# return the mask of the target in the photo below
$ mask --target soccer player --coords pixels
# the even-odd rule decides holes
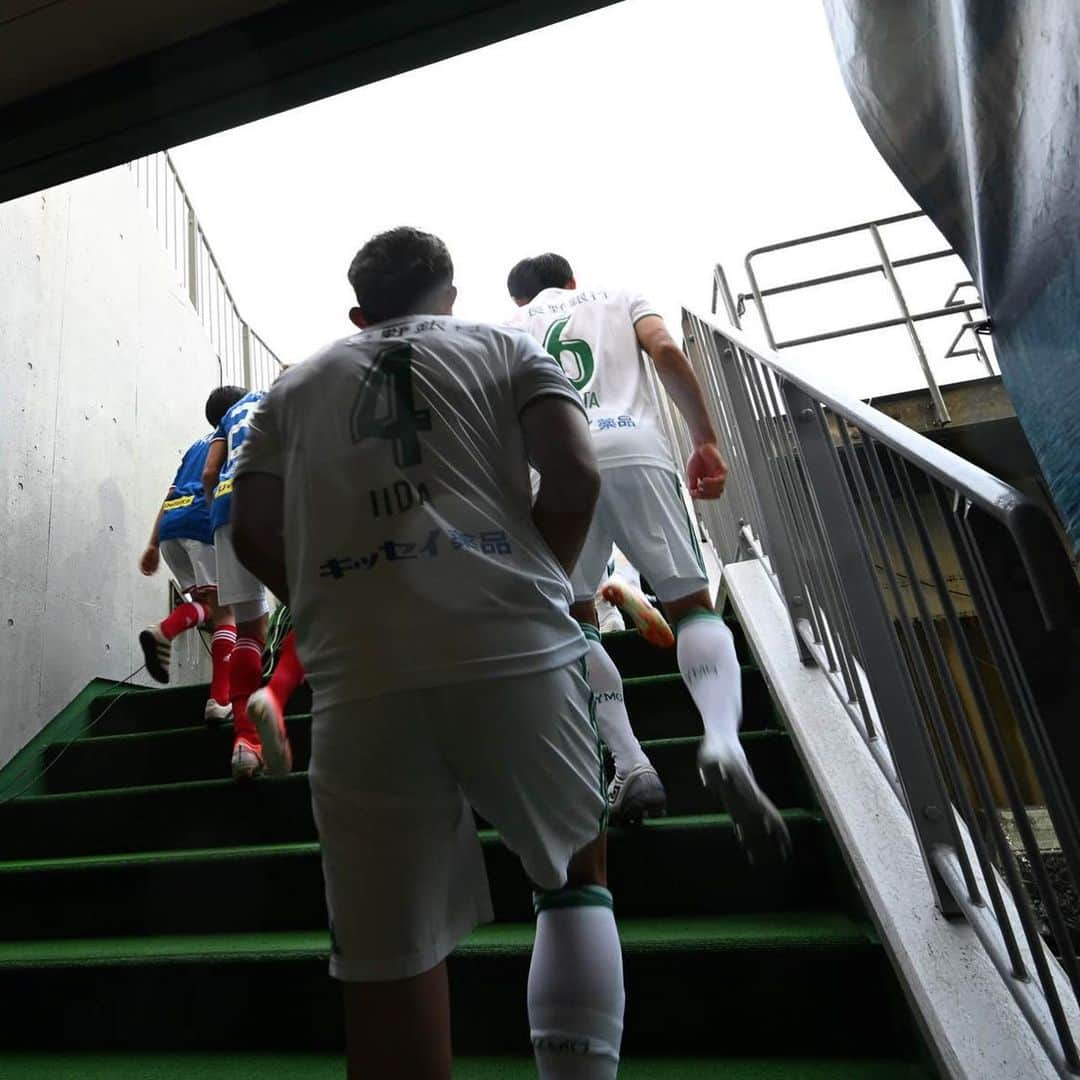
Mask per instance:
[[[210,446],[211,434],[199,439],[187,450],[155,520],[150,539],[139,563],[143,575],[154,575],[163,556],[180,589],[190,600],[174,609],[166,619],[145,628],[138,636],[148,672],[157,682],[168,683],[172,640],[180,633],[206,623],[214,627],[211,650],[212,674],[210,693],[203,715],[209,724],[221,723],[231,716],[229,696],[229,660],[237,636],[230,607],[218,605],[217,578],[210,516],[202,485],[202,473]],[[244,392],[234,387],[220,387],[211,392],[205,404],[205,415],[212,429],[217,427],[226,411]]]
[[[621,676],[600,642],[594,600],[614,541],[650,582],[676,632],[678,668],[703,720],[704,736],[697,756],[702,782],[724,802],[751,861],[787,856],[790,842],[784,820],[756,782],[738,738],[741,716],[740,668],[730,630],[713,607],[694,526],[686,510],[676,467],[659,423],[658,407],[641,352],[649,356],[661,381],[687,423],[695,446],[685,469],[691,497],[709,500],[721,496],[727,472],[696,376],[659,315],[640,295],[620,290],[578,289],[570,263],[552,252],[516,263],[508,277],[508,291],[520,309],[519,322],[566,370],[587,411],[603,482],[594,521],[573,578],[574,612],[590,638],[589,677],[598,698],[597,721],[617,765],[610,791],[613,817],[631,821],[663,808],[663,787],[633,732],[623,700]]]
[[[561,368],[527,334],[452,318],[452,259],[439,238],[405,227],[375,236],[356,254],[348,274],[358,302],[349,315],[361,330],[281,375],[254,417],[235,480],[234,539],[240,557],[292,610],[297,643],[314,694],[310,778],[332,929],[331,974],[344,982],[349,1077],[448,1080],[451,1067],[446,957],[476,924],[494,917],[471,807],[492,823],[533,882],[537,927],[526,1002],[540,1077],[611,1080],[617,1072],[624,1001],[621,953],[606,876],[602,766],[584,664],[588,644],[569,613],[570,577],[588,527],[599,484],[585,414]],[[542,476],[535,506],[530,493],[529,462]]]
[[[239,781],[249,780],[263,771],[264,765],[260,737],[247,712],[247,700],[261,686],[262,652],[267,630],[268,601],[262,584],[238,561],[233,548],[230,517],[235,469],[241,448],[248,433],[251,416],[264,396],[262,392],[233,387],[241,395],[224,414],[212,436],[202,476],[203,489],[209,505],[220,601],[232,607],[236,622],[236,641],[230,660],[230,696],[234,726],[234,743],[231,758],[232,777]]]

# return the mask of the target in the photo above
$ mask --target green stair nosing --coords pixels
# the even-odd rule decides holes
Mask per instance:
[[[156,784],[143,784],[124,787],[97,788],[20,797],[15,803],[19,805],[49,805],[88,799],[97,800],[122,799],[150,793],[186,790],[194,792],[210,790],[235,790],[238,786],[236,780],[227,776],[222,778],[212,778],[178,781]],[[307,771],[296,771],[285,776],[271,777],[259,777],[256,782],[261,786],[268,784],[281,785],[299,784],[307,779]]]
[[[228,846],[224,847],[154,851],[12,860],[0,862],[0,875],[84,870],[173,863],[289,857],[318,855],[319,846],[316,841],[295,841],[288,843]],[[658,831],[697,830],[728,830],[734,827],[728,814],[701,814],[648,819],[637,826],[610,830],[614,835],[630,835],[636,830]],[[820,813],[802,808],[784,809],[780,814],[789,825],[801,823],[824,825],[824,818]],[[499,844],[497,831],[490,829],[477,831],[482,845]]]
[[[0,942],[0,969],[25,968],[248,961],[268,962],[329,957],[329,931],[315,930],[220,934],[166,935],[155,937],[88,938],[24,942]],[[881,949],[871,927],[838,911],[800,911],[795,913],[747,914],[690,917],[617,919],[624,954],[795,950],[810,952],[834,949]],[[454,956],[521,956],[531,951],[536,924],[530,923],[491,923],[479,927],[454,951]]]
[[[344,1053],[201,1051],[56,1052],[24,1051],[0,1054],[0,1065],[22,1080],[154,1080],[248,1080],[256,1076],[263,1080],[338,1080],[345,1073]],[[913,1061],[893,1057],[758,1057],[700,1056],[658,1057],[647,1054],[623,1053],[619,1067],[620,1080],[788,1080],[927,1080],[932,1074]],[[535,1080],[536,1068],[532,1056],[454,1054],[454,1080]]]
[[[17,792],[44,790],[44,752],[51,744],[71,742],[84,732],[91,723],[90,706],[94,700],[116,690],[123,685],[115,680],[94,678],[50,721],[46,724],[17,752],[0,771],[0,805]]]

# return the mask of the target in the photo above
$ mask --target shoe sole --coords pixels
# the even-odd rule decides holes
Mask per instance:
[[[289,774],[292,770],[292,753],[286,735],[279,729],[274,713],[263,701],[258,699],[253,702],[249,699],[248,708],[248,716],[254,723],[259,734],[262,746],[264,767],[267,774],[273,776]]]
[[[162,666],[157,654],[157,642],[150,630],[142,630],[139,635],[139,643],[143,651],[145,667],[147,671],[155,681],[164,684],[169,682],[169,670]]]
[[[639,825],[645,818],[657,818],[665,816],[667,808],[666,792],[661,781],[655,773],[644,772],[627,780],[621,791],[619,800],[609,808],[609,819],[611,824],[624,826]],[[638,795],[634,792],[644,787]]]
[[[227,713],[221,716],[204,711],[204,722],[208,728],[215,729],[232,720],[232,709],[230,708]]]
[[[734,768],[724,769],[720,763],[711,762],[699,766],[699,774],[705,787],[723,803],[734,823],[736,835],[752,865],[764,865],[786,861],[791,855],[791,840],[786,824],[778,810],[759,788],[749,772]]]
[[[238,770],[235,764],[232,765],[232,778],[236,783],[245,784],[251,782],[265,769],[265,761],[262,764],[256,763],[251,769],[245,768]]]
[[[607,595],[608,589],[604,590],[603,594],[608,601],[629,615],[636,629],[649,644],[659,648],[672,648],[675,643],[674,635],[662,614],[646,602],[644,602],[628,588],[622,585],[611,588],[618,598]]]

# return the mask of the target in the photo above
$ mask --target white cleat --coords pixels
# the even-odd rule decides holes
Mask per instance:
[[[256,691],[249,697],[247,705],[248,716],[254,723],[259,733],[266,770],[269,775],[286,775],[292,771],[292,753],[282,712],[274,696],[266,686]]]
[[[751,864],[762,865],[786,861],[791,853],[790,835],[781,814],[757,784],[740,747],[737,752],[725,754],[698,754],[699,774],[705,787],[721,800],[733,820],[737,837],[744,849]]]
[[[220,704],[211,698],[206,701],[204,712],[204,719],[207,724],[212,727],[216,727],[232,718],[232,707],[231,703]]]
[[[152,624],[140,632],[138,640],[143,652],[146,669],[153,679],[160,683],[167,684],[169,680],[169,670],[171,655],[171,642],[162,634],[159,624]]]
[[[264,766],[261,754],[245,740],[239,738],[234,745],[231,761],[232,778],[239,782],[246,782],[251,780],[263,771]]]
[[[655,768],[650,763],[646,762],[633,767],[625,777],[615,776],[608,787],[609,819],[613,825],[628,825],[639,824],[644,818],[659,817],[666,813],[666,792]]]
[[[640,589],[613,576],[600,590],[603,598],[629,615],[638,631],[645,640],[656,647],[663,648],[674,647],[675,637],[669,625],[662,614],[649,602]]]
[[[595,603],[600,633],[604,634],[622,631],[626,629],[625,622],[620,612],[612,603],[601,596]]]

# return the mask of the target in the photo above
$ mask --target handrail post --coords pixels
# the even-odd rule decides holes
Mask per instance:
[[[249,324],[243,323],[242,346],[242,356],[244,385],[248,390],[253,387],[252,373],[251,344],[251,330]]]
[[[187,224],[187,281],[189,298],[195,310],[199,311],[198,264],[198,228],[194,212],[190,204],[185,199]]]
[[[792,631],[801,662],[807,666],[817,662],[796,629],[796,619],[807,616],[807,601],[801,586],[797,563],[789,543],[775,485],[775,467],[766,454],[758,428],[758,421],[746,387],[735,367],[735,346],[717,335],[716,352],[719,363],[718,376],[723,379],[729,394],[736,427],[742,434],[748,469],[764,519],[761,523],[767,542],[767,554],[780,586],[784,601],[792,620]],[[716,334],[711,328],[700,327],[699,332]]]
[[[936,866],[932,853],[938,848],[957,850],[961,846],[946,785],[939,769],[930,733],[922,722],[920,710],[864,538],[857,521],[851,489],[839,465],[821,405],[801,389],[781,380],[783,397],[792,420],[807,479],[817,501],[826,537],[837,564],[844,568],[843,587],[860,648],[860,658],[874,692],[874,701],[905,796],[937,907],[947,916],[962,915],[962,909]]]
[[[895,274],[895,270],[886,250],[877,225],[872,223],[868,228],[882,263],[882,268],[904,320],[912,344],[929,390],[937,423],[943,425],[951,422],[951,418],[933,373]]]

